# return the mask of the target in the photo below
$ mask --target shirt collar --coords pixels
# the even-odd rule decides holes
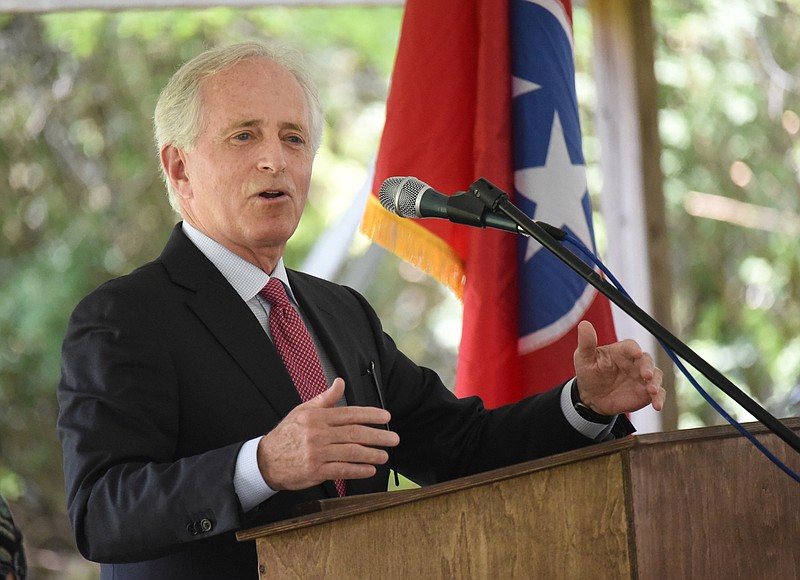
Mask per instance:
[[[270,276],[260,268],[237,255],[184,220],[182,224],[182,230],[190,240],[212,263],[226,279],[245,302],[249,301],[262,290],[271,276],[279,279],[284,285],[291,300],[297,304],[290,285],[282,256],[279,260]]]

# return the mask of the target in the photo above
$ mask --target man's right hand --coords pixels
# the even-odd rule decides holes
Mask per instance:
[[[261,438],[258,447],[258,464],[262,477],[272,490],[296,490],[308,488],[327,480],[370,478],[376,473],[376,466],[387,462],[389,453],[378,447],[396,447],[399,443],[399,437],[396,433],[366,425],[386,425],[390,419],[389,411],[373,407],[335,406],[344,394],[344,380],[338,377],[327,391],[295,408],[271,431]]]

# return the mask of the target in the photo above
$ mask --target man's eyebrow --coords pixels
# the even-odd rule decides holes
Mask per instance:
[[[248,128],[258,128],[264,125],[262,121],[255,119],[244,119],[246,120],[236,121],[231,123],[224,128],[222,132],[228,132]],[[305,125],[297,122],[286,121],[280,124],[280,128],[292,130],[307,134],[307,129]]]
[[[306,134],[307,130],[306,126],[302,124],[293,122],[285,122],[281,124],[281,129],[288,129],[297,131]]]
[[[238,120],[228,125],[222,130],[226,132],[235,130],[243,128],[251,128],[260,126],[262,123],[255,119],[247,119],[245,120]]]

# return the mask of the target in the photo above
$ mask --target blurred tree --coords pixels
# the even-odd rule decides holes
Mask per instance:
[[[779,418],[800,414],[800,274],[794,240],[800,230],[798,183],[800,61],[796,51],[800,3],[795,0],[766,0],[755,3],[742,0],[652,0],[656,33],[656,73],[660,88],[660,124],[667,218],[671,233],[671,268],[674,278],[673,332]],[[601,145],[595,138],[593,118],[596,104],[592,77],[591,24],[585,11],[574,11],[578,95],[581,108],[590,192],[599,193],[603,179],[598,166]],[[677,382],[680,428],[725,423],[680,375]],[[735,417],[745,421],[753,419],[717,389],[701,379],[701,384]],[[601,214],[595,217],[600,249],[606,247]]]
[[[800,256],[795,248],[800,200],[798,182],[799,121],[798,75],[800,67],[797,51],[800,3],[793,0],[767,0],[755,3],[742,0],[719,1],[655,0],[654,5],[658,36],[656,71],[661,88],[661,128],[668,220],[672,231],[672,266],[675,277],[674,318],[679,336],[688,337],[692,347],[777,416],[796,415],[800,359]],[[722,422],[685,381],[679,387],[683,427]],[[710,391],[735,416],[743,417],[735,404],[711,387]]]

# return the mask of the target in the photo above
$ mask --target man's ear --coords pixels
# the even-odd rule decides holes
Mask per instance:
[[[185,198],[191,196],[191,189],[185,161],[185,155],[183,150],[171,144],[165,144],[160,151],[160,159],[166,175],[175,190],[180,196]]]

